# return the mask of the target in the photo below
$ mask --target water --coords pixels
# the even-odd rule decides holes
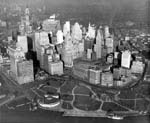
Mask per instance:
[[[10,110],[5,107],[0,109],[0,123],[4,123],[2,122],[9,123],[30,123],[28,122],[37,123],[149,123],[150,121],[150,116],[144,116],[132,117],[128,117],[123,120],[114,120],[106,118],[92,118],[74,117],[63,117],[61,113],[55,112],[50,111],[46,110],[39,109],[35,111],[29,111],[29,106],[27,105],[18,108],[14,110]]]

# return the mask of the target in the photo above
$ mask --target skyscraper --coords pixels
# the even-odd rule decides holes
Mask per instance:
[[[70,35],[70,21],[66,21],[63,27],[63,32],[65,37],[66,36],[68,32]]]
[[[96,44],[94,45],[94,49],[96,53],[96,57],[99,58],[101,58],[101,50],[102,46],[101,48],[102,42],[102,34],[100,28],[97,32],[96,40]]]
[[[127,50],[128,51],[124,51],[122,54],[121,62],[121,66],[126,68],[130,68],[131,56],[131,52]]]
[[[147,7],[147,22],[146,20],[148,28],[148,30],[149,34],[150,32],[150,0],[147,0],[147,5],[146,3]]]

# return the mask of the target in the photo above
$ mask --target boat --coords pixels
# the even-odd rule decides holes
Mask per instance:
[[[116,120],[123,120],[124,118],[125,117],[115,115],[111,116],[108,115],[107,118],[108,118]]]
[[[61,102],[59,101],[61,100],[55,100],[55,102],[52,98],[51,100],[46,100],[46,102],[42,100],[37,100],[38,106],[42,108],[47,109],[53,108],[59,106]]]
[[[142,115],[147,115],[148,113],[148,111],[140,111],[139,114]]]

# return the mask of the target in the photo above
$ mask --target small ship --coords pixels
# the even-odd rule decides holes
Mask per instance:
[[[124,118],[125,117],[115,115],[114,113],[112,116],[109,115],[106,117],[114,120],[123,120]]]

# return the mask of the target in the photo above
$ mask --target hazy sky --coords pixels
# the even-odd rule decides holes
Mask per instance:
[[[87,4],[92,4],[107,5],[113,5],[111,4],[115,5],[113,4],[119,5],[123,5],[127,4],[134,5],[141,5],[146,3],[144,2],[148,0],[0,0],[1,1],[10,1],[14,3],[14,1],[19,1],[19,2],[23,1],[24,3],[28,2],[26,3],[37,3],[35,2],[43,3],[44,1],[49,3],[52,4],[58,5],[65,4],[70,4],[75,5],[82,4],[86,5]]]
[[[44,1],[49,1],[50,3],[57,4],[67,4],[67,3],[71,4],[69,3],[74,4],[82,4],[80,3],[85,4],[91,4],[95,3],[100,4],[122,4],[120,5],[127,4],[134,4],[132,5],[137,4],[139,4],[140,5],[144,3],[146,3],[144,2],[148,0],[46,0]],[[43,1],[45,0],[41,0]]]

